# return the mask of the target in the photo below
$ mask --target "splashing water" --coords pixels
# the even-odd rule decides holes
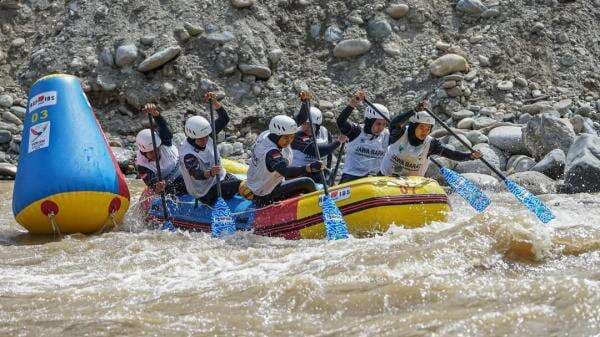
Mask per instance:
[[[325,195],[322,202],[323,216],[324,221],[326,230],[326,235],[328,240],[332,240],[345,239],[349,236],[346,224],[340,211],[335,202],[329,195]]]
[[[475,184],[464,177],[453,171],[442,166],[440,170],[445,181],[460,195],[469,202],[472,207],[479,212],[483,212],[490,204],[490,200]]]

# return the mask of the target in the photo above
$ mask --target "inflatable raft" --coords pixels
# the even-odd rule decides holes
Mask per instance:
[[[358,237],[387,231],[391,224],[408,228],[421,227],[434,221],[446,221],[450,208],[446,193],[438,183],[431,179],[420,177],[395,178],[387,177],[369,177],[331,187],[330,193],[344,216],[351,234]],[[288,239],[320,239],[325,237],[325,233],[320,204],[323,194],[321,190],[282,201],[256,210],[251,202],[239,196],[227,201],[235,218],[236,226],[239,230],[250,230],[258,235],[282,237]],[[196,203],[192,196],[181,196],[168,201],[173,224],[176,228],[188,230],[210,232],[211,208],[207,205]],[[148,221],[163,222],[161,203],[158,197],[152,197],[147,204],[149,208]],[[224,161],[224,166],[229,169],[236,162]],[[235,172],[241,174],[243,169]]]

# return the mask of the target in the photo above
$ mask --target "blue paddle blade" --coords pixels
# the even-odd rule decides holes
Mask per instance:
[[[347,226],[340,211],[335,202],[329,195],[325,195],[322,201],[322,205],[323,217],[326,231],[326,235],[328,240],[333,240],[344,239],[348,238],[348,233]]]
[[[439,168],[445,180],[452,188],[455,191],[460,195],[478,212],[483,212],[491,203],[490,199],[472,182],[456,172],[452,170],[442,167]]]
[[[174,231],[176,230],[174,226],[170,220],[166,220],[163,224],[161,228],[161,230],[168,231]]]
[[[224,235],[229,235],[234,233],[236,229],[235,227],[235,223],[231,214],[229,207],[223,198],[219,197],[216,202],[213,209],[212,214],[212,220],[211,229],[213,237],[221,237]]]
[[[549,222],[555,218],[555,217],[550,210],[541,200],[519,185],[513,181],[506,179],[505,184],[508,190],[520,201],[532,212],[536,215],[541,222],[545,224]]]

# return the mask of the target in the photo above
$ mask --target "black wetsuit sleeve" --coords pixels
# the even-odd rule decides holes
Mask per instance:
[[[437,155],[441,156],[457,161],[464,161],[471,160],[471,152],[465,152],[453,150],[440,142],[439,140],[435,139],[430,144],[429,155]]]
[[[336,121],[337,125],[339,129],[342,133],[349,138],[349,141],[353,141],[355,139],[359,136],[361,132],[361,128],[358,124],[347,121],[354,108],[348,105],[341,113],[338,117]]]
[[[217,134],[224,130],[228,124],[230,120],[230,119],[224,107],[222,107],[217,110],[218,117],[215,121],[215,127]]]
[[[154,117],[158,130],[159,137],[161,140],[162,144],[166,145],[167,146],[171,146],[172,144],[173,134],[163,116],[159,115],[160,116]]]
[[[297,124],[298,125],[300,125],[306,122],[308,118],[308,116],[306,106],[305,104],[302,104],[300,110],[296,113],[294,114],[293,118]]]
[[[158,181],[158,176],[153,172],[151,170],[144,166],[138,165],[137,168],[138,174],[138,178],[142,179],[146,185],[152,188],[154,187],[154,186]]]
[[[305,167],[290,167],[288,161],[284,158],[279,150],[273,149],[266,154],[266,166],[269,171],[272,172],[276,171],[280,174],[287,179],[292,179],[304,175],[306,172]]]
[[[207,179],[204,174],[204,170],[200,162],[195,156],[191,154],[188,154],[184,156],[184,163],[185,169],[190,175],[192,177],[197,180],[205,180]]]
[[[332,165],[333,156],[333,152],[335,151],[331,151],[327,156],[326,168],[330,169]],[[328,139],[328,143],[331,144],[332,142],[332,138],[330,133],[328,131],[328,136],[327,134]],[[339,141],[338,144],[339,146]],[[337,149],[337,146],[336,147]]]
[[[292,149],[297,150],[310,156],[316,157],[315,149],[314,144],[311,137],[307,137],[303,135],[297,134],[294,140],[291,145]],[[319,151],[320,156],[329,156],[340,144],[337,140],[332,143],[326,144],[322,144],[318,145]]]
[[[394,143],[404,134],[406,121],[412,116],[414,115],[415,111],[410,111],[408,112],[402,113],[394,117],[390,122],[390,132],[389,143],[390,145]]]

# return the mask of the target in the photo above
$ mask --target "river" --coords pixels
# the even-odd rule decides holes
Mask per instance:
[[[459,196],[450,196],[454,209],[449,221],[414,230],[396,227],[381,236],[332,242],[311,240],[291,241],[260,237],[245,232],[223,241],[200,233],[175,233],[147,230],[131,215],[117,231],[94,236],[70,235],[60,239],[31,237],[14,221],[11,209],[12,182],[1,182],[0,187],[0,336],[600,336],[600,195],[551,195],[542,197],[558,217],[549,225],[542,225],[508,193],[491,193],[493,204],[484,214],[475,214]],[[140,193],[140,186],[134,183],[135,195]]]

